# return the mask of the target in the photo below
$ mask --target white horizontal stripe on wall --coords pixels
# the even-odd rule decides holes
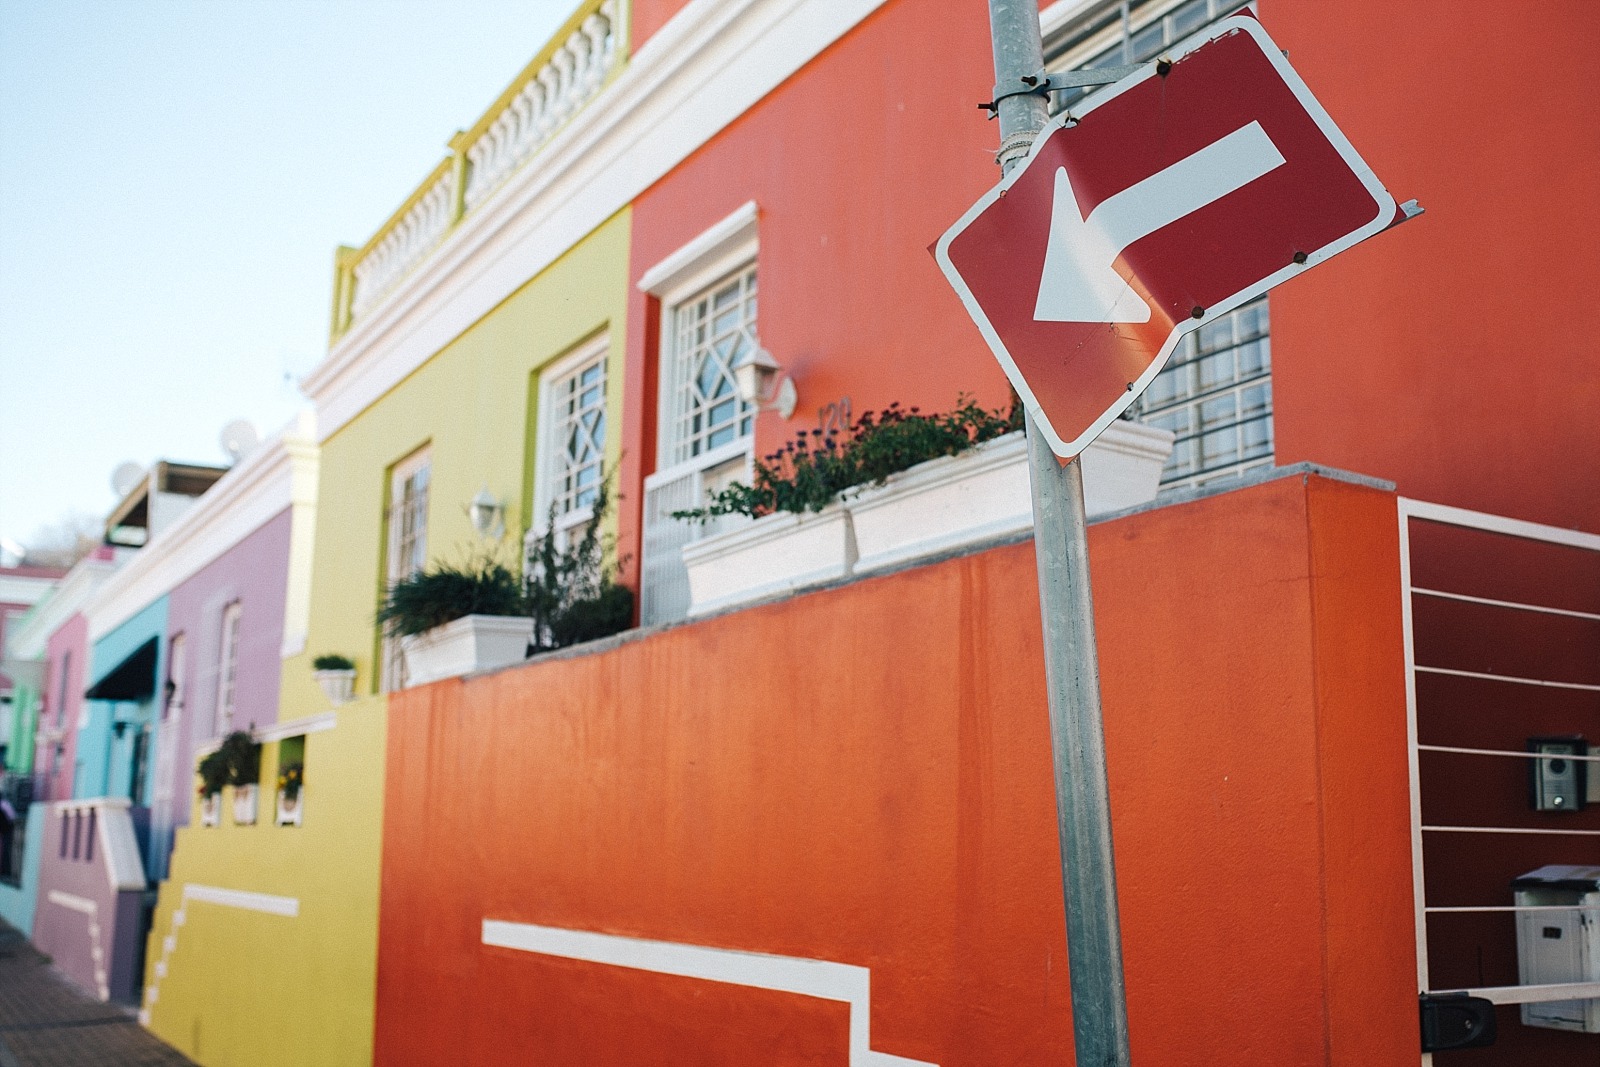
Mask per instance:
[[[299,912],[299,902],[297,898],[280,896],[248,891],[193,884],[184,884],[183,901],[199,901],[244,910],[248,910],[289,917],[297,917]]]
[[[863,967],[822,960],[757,953],[486,919],[482,929],[482,944],[545,955],[844,1002],[850,1006],[849,1049],[851,1067],[938,1067],[929,1063],[874,1051],[869,1046],[870,1002],[870,970]]]

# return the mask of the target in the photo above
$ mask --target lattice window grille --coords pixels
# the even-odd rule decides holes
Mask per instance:
[[[1203,485],[1236,477],[1256,467],[1272,465],[1274,454],[1271,384],[1271,358],[1267,299],[1263,297],[1216,319],[1184,337],[1165,368],[1158,374],[1134,408],[1140,422],[1174,432],[1175,446],[1161,477],[1163,489]]]
[[[561,377],[550,386],[547,416],[551,421],[546,437],[548,497],[543,506],[544,514],[535,516],[536,521],[543,522],[553,505],[557,518],[589,509],[597,499],[603,473],[606,432],[606,356],[602,354]]]
[[[732,371],[735,364],[757,346],[756,327],[757,301],[756,270],[753,266],[678,305],[674,312],[674,346],[670,384],[672,400],[670,410],[670,463],[677,464],[752,434],[755,407],[739,399]]]
[[[1144,0],[1130,4],[1126,34],[1122,23],[1120,6],[1116,1],[1103,4],[1077,19],[1047,50],[1047,69],[1054,71],[1096,69],[1145,62],[1214,21],[1234,13],[1246,6],[1237,0]],[[1052,93],[1051,111],[1060,112],[1096,90],[1092,86]]]

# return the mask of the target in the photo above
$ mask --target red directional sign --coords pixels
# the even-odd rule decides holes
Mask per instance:
[[[1037,138],[1025,163],[976,203],[937,243],[935,255],[1055,452],[1064,459],[1077,455],[1135,399],[1162,367],[1183,335],[1399,220],[1394,200],[1323,110],[1254,17],[1239,15],[1221,21],[1063,115]]]

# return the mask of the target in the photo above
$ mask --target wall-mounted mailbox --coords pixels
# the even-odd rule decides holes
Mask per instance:
[[[1528,750],[1543,757],[1529,760],[1530,798],[1533,810],[1545,812],[1579,811],[1584,807],[1587,797],[1588,761],[1580,758],[1588,755],[1589,748],[1585,738],[1574,736],[1528,738]]]
[[[1511,885],[1516,906],[1560,909],[1516,912],[1519,979],[1521,985],[1600,982],[1600,866],[1547,865],[1513,880]],[[1600,1034],[1600,997],[1521,1005],[1523,1025]]]

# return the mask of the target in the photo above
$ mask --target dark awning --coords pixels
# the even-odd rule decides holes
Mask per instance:
[[[158,654],[158,638],[152,637],[127,656],[86,691],[85,697],[92,700],[141,702],[153,696],[156,686],[156,670]]]

